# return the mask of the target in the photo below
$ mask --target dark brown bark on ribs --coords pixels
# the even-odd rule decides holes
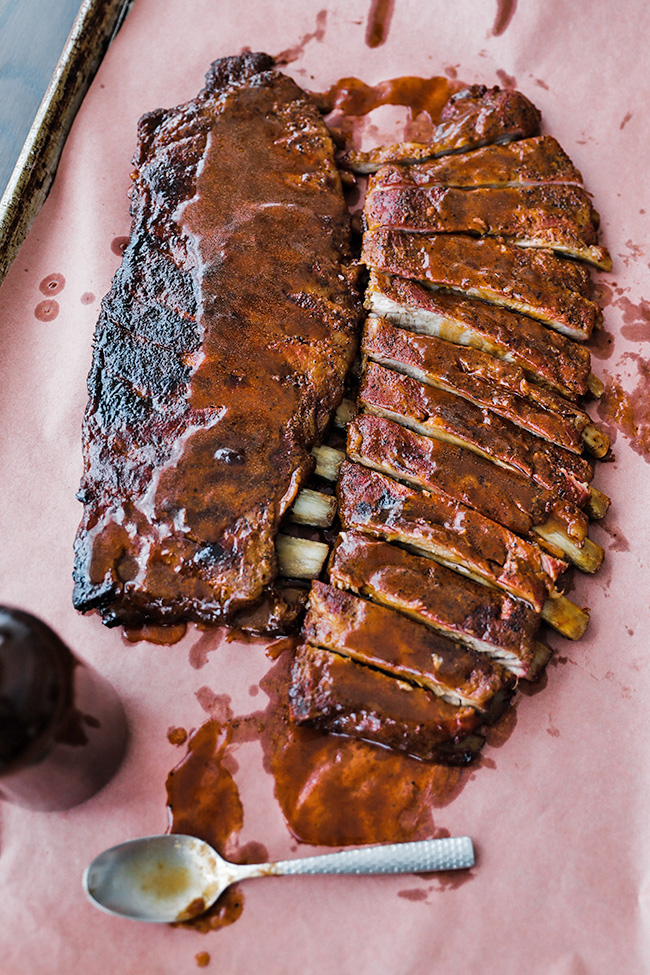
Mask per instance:
[[[398,276],[371,271],[365,298],[365,306],[369,311],[415,331],[436,336],[459,345],[468,345],[520,367],[527,377],[554,389],[572,400],[588,392],[591,361],[588,347],[578,344],[529,317],[483,302],[441,292],[431,291],[415,282]]]
[[[289,693],[291,719],[296,723],[307,724],[326,731],[363,739],[405,752],[425,760],[460,765],[470,762],[483,745],[483,738],[474,733],[483,719],[473,708],[458,708],[430,692],[328,651],[304,645],[298,648],[292,667],[292,678]]]
[[[438,186],[459,187],[529,185],[553,183],[583,185],[582,176],[556,140],[550,136],[538,136],[501,145],[492,145],[451,157],[445,157],[411,165],[387,164],[368,178],[368,192],[380,187],[397,186],[417,187]]]
[[[450,233],[503,237],[509,245],[550,249],[587,262],[605,270],[611,270],[611,259],[606,250],[598,245],[598,217],[585,190],[575,185],[557,184],[540,184],[533,186],[464,189],[445,187],[380,187],[369,192],[366,196],[363,213],[366,227],[370,232],[380,227],[419,234]]]
[[[458,706],[471,706],[484,711],[489,710],[496,693],[502,698],[515,686],[512,675],[499,666],[398,612],[320,582],[314,582],[310,594],[308,610],[301,635],[309,644],[336,652],[404,680],[420,685]]]
[[[404,545],[419,554],[424,554],[479,581],[484,581],[528,602],[536,611],[541,612],[546,601],[555,591],[555,582],[566,569],[566,563],[548,554],[470,508],[443,495],[415,490],[376,471],[346,460],[342,465],[337,486],[340,519],[344,528],[357,530]]]
[[[335,544],[329,567],[330,583],[396,609],[476,651],[487,654],[520,677],[533,677],[535,670],[536,636],[541,618],[530,606],[505,594],[479,584],[429,559],[409,553],[398,547],[355,532],[340,534]]]
[[[465,447],[503,467],[518,471],[559,497],[583,508],[589,498],[588,482],[593,474],[593,469],[583,458],[534,436],[486,409],[482,409],[459,396],[420,382],[370,361],[364,370],[357,399],[366,411],[401,423],[418,433]]]
[[[98,321],[84,426],[83,521],[76,540],[75,604],[82,612],[98,606],[107,623],[192,619],[218,623],[258,599],[277,573],[274,540],[279,522],[313,465],[308,450],[320,437],[342,393],[343,380],[353,354],[358,305],[350,271],[349,222],[328,133],[315,106],[291,80],[273,71],[269,56],[248,54],[215,62],[198,97],[182,107],[150,113],[141,120],[131,209],[132,235]]]
[[[602,321],[602,313],[598,305],[589,299],[590,287],[588,273],[582,265],[556,256],[550,252],[510,246],[492,238],[473,239],[462,235],[414,235],[384,229],[364,233],[361,259],[368,267],[419,281],[432,288],[443,288],[451,292],[476,298],[526,314],[575,339],[583,341],[589,338],[594,327]]]
[[[588,521],[584,513],[571,504],[562,501],[518,473],[500,468],[467,450],[419,435],[390,420],[365,414],[348,424],[348,454],[351,459],[435,493],[442,493],[470,507],[513,532],[537,540],[536,528],[553,522],[579,547],[587,537]]]
[[[340,162],[343,166],[363,173],[374,172],[382,165],[391,162],[410,163],[477,148],[494,143],[503,143],[536,135],[539,129],[541,115],[535,106],[519,92],[511,90],[489,89],[481,85],[473,85],[452,95],[442,112],[441,121],[428,144],[416,143],[400,143],[363,152],[353,150],[343,155]]]
[[[589,415],[573,403],[538,385],[529,382],[521,369],[513,364],[499,360],[482,351],[453,344],[434,336],[423,336],[395,326],[384,319],[369,318],[364,328],[362,350],[364,354],[383,365],[406,373],[421,381],[453,393],[508,420],[533,434],[579,455],[583,448],[583,435],[592,422]],[[584,473],[591,475],[588,464]]]

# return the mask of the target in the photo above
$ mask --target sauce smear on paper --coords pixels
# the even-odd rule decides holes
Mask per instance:
[[[238,764],[233,748],[243,742],[258,741],[262,746],[264,766],[274,779],[275,794],[292,835],[301,842],[325,846],[343,846],[385,842],[399,842],[449,835],[447,830],[436,825],[433,812],[455,799],[475,770],[488,761],[466,769],[427,763],[364,741],[350,739],[291,724],[289,720],[287,693],[292,655],[285,641],[281,641],[282,651],[260,685],[269,698],[266,710],[234,717],[226,698],[203,687],[197,696],[211,716],[189,739],[186,755],[167,777],[167,794],[173,832],[194,835],[212,844],[223,856],[235,862],[265,862],[269,857],[263,845],[253,842],[240,846],[237,839],[244,823],[244,811],[235,780]],[[237,886],[229,889],[207,913],[185,924],[202,931],[214,930],[234,922],[241,915],[244,899]],[[488,731],[488,742],[496,748],[508,738],[516,720],[512,707],[500,722]],[[452,878],[454,886],[470,878],[466,873]],[[438,874],[439,881],[448,887],[450,880]]]
[[[427,141],[432,138],[434,128],[440,120],[442,109],[453,93],[465,87],[464,82],[438,76],[427,78],[412,76],[405,76],[379,82],[373,87],[354,77],[346,77],[337,81],[325,92],[314,95],[322,111],[328,115],[327,125],[336,138],[351,148],[357,135],[362,131],[366,124],[365,116],[376,109],[386,105],[400,106],[406,109],[406,121],[402,138],[408,140]]]
[[[371,4],[366,27],[365,41],[367,46],[371,48],[375,48],[383,44],[387,39],[394,8],[394,0],[371,0]]]
[[[650,463],[650,362],[636,355],[627,354],[635,359],[639,377],[633,392],[627,393],[616,379],[610,378],[597,406],[597,414],[605,424],[610,435],[610,440],[614,442],[617,427],[629,441],[633,450]]]

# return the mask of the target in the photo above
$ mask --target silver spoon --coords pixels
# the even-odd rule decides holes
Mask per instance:
[[[231,884],[251,877],[305,874],[388,874],[460,869],[474,865],[474,852],[470,837],[458,837],[358,848],[336,853],[264,864],[235,865],[225,860],[207,843],[191,836],[168,834],[142,838],[123,843],[100,854],[84,871],[83,886],[94,904],[110,913],[136,920],[163,923],[187,920],[206,911]]]

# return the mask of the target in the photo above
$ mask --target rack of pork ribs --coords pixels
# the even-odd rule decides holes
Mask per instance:
[[[601,310],[592,299],[588,265],[609,270],[610,256],[598,243],[598,218],[579,173],[553,137],[539,135],[540,114],[521,94],[476,86],[451,97],[431,145],[401,144],[344,156],[343,165],[369,176],[363,212],[362,261],[368,270],[357,404],[347,403],[346,449],[317,448],[317,474],[335,483],[340,526],[323,580],[314,580],[292,672],[290,703],[292,720],[399,749],[424,759],[460,764],[473,760],[482,744],[481,727],[494,721],[510,703],[519,680],[536,681],[551,656],[542,629],[548,625],[570,640],[581,637],[589,614],[560,593],[560,578],[569,565],[593,574],[602,562],[603,550],[588,537],[589,520],[603,517],[610,500],[592,485],[594,459],[607,454],[609,442],[584,410],[583,399],[601,395],[602,384],[591,372],[587,340],[601,321]]]

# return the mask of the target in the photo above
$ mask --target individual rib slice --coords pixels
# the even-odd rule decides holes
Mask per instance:
[[[586,346],[577,344],[561,334],[547,328],[538,321],[488,303],[428,289],[415,282],[399,276],[386,274],[371,270],[364,305],[372,314],[385,317],[394,323],[418,332],[435,336],[458,345],[469,346],[519,366],[527,377],[554,389],[571,399],[587,394],[595,377],[590,378],[590,353]]]
[[[506,239],[508,244],[536,248],[547,248],[590,263],[604,270],[611,270],[611,258],[606,250],[598,245],[598,217],[585,190],[575,185],[553,184],[540,184],[533,186],[517,186],[464,189],[449,187],[379,187],[367,193],[363,210],[365,225],[370,232],[380,227],[412,233],[454,233],[481,236],[498,236]]]
[[[487,654],[519,677],[533,678],[537,673],[535,664],[536,636],[541,618],[526,604],[507,595],[474,582],[429,559],[409,553],[398,547],[355,532],[344,532],[336,540],[329,567],[330,583],[398,610],[478,652]]]
[[[420,335],[395,326],[386,320],[370,317],[365,324],[362,343],[362,353],[380,364],[404,372],[418,380],[459,395],[478,406],[489,410],[543,439],[580,454],[584,444],[597,451],[601,457],[609,447],[608,438],[595,427],[585,411],[552,391],[528,381],[519,366],[499,360],[480,350],[455,345],[437,337]]]
[[[486,409],[482,409],[457,395],[426,384],[370,361],[364,370],[359,390],[359,401],[366,411],[401,423],[418,433],[464,447],[508,469],[517,470],[551,492],[581,507],[585,506],[589,496],[588,481],[593,473],[591,466],[582,457],[540,439]]]
[[[564,563],[468,507],[444,495],[415,490],[377,471],[346,460],[342,465],[337,488],[340,520],[344,528],[367,532],[390,541],[397,541],[479,581],[486,581],[526,601],[539,612],[548,598],[555,590],[555,582],[566,567]]]
[[[475,709],[456,707],[432,693],[326,650],[303,645],[297,649],[292,666],[289,696],[291,720],[299,724],[306,724],[331,732],[363,739],[406,752],[422,759],[462,765],[472,760],[485,740],[475,732],[483,719]]]
[[[341,523],[344,528],[364,532],[391,542],[396,542],[416,553],[430,558],[483,584],[493,586],[527,602],[564,636],[577,640],[584,632],[590,615],[555,591],[555,582],[566,568],[566,564],[469,508],[442,495],[415,490],[374,470],[347,461],[342,464],[337,488]]]
[[[486,237],[476,240],[464,235],[413,235],[390,230],[379,229],[364,234],[361,259],[369,267],[419,281],[434,289],[439,288],[479,299],[526,314],[575,339],[582,341],[589,339],[595,325],[602,322],[602,313],[598,305],[588,298],[588,278],[581,274],[583,267],[545,251],[510,246],[497,240]]]
[[[350,458],[382,472],[435,493],[442,493],[470,507],[513,532],[547,544],[556,555],[567,557],[585,571],[595,572],[602,562],[603,550],[587,538],[588,521],[584,513],[571,504],[559,500],[520,474],[502,469],[469,451],[419,435],[391,421],[365,413],[348,424],[348,454]]]
[[[377,148],[368,152],[350,151],[342,156],[341,165],[361,173],[369,173],[389,162],[411,163],[439,156],[466,151],[493,143],[503,143],[537,134],[541,117],[539,111],[527,98],[517,91],[475,85],[453,94],[442,111],[441,120],[430,143],[401,143]]]
[[[582,185],[582,177],[560,145],[552,136],[540,136],[501,144],[492,145],[450,157],[444,157],[410,165],[386,164],[368,178],[368,192],[381,187],[403,186],[408,187],[440,186],[466,188],[481,186],[495,187],[546,184],[552,183]]]
[[[514,680],[511,674],[498,665],[400,613],[324,583],[314,582],[310,592],[308,610],[303,626],[302,635],[310,644],[334,651],[397,677],[419,685],[439,695],[452,704],[475,707],[483,711],[489,710],[496,694],[502,699],[513,688]]]
[[[177,108],[150,113],[141,120],[131,201],[132,229],[122,264],[104,301],[96,335],[84,426],[83,519],[76,541],[74,605],[83,612],[98,607],[106,623],[132,625],[190,619],[210,623],[223,622],[258,600],[277,574],[275,539],[279,524],[311,470],[310,447],[319,441],[343,392],[343,382],[354,353],[360,305],[355,289],[349,222],[330,136],[315,104],[291,79],[276,72],[269,56],[249,53],[215,62],[197,99]]]

